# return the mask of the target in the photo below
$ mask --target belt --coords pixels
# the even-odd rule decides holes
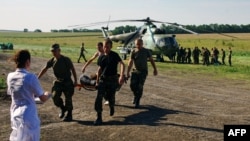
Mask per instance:
[[[68,78],[57,78],[57,80],[61,82],[66,81],[72,80]]]
[[[132,71],[135,73],[147,73],[149,71],[145,70],[138,70],[133,68]]]
[[[108,79],[117,78],[119,76],[117,75],[112,75],[110,76],[103,76],[104,79]]]

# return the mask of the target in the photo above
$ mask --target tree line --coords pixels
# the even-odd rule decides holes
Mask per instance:
[[[206,25],[208,24],[205,24],[201,25],[189,25],[183,26],[186,28],[195,32],[200,33],[250,33],[250,24],[245,25],[241,25],[231,24],[233,25],[227,24],[212,24]],[[159,27],[164,33],[173,34],[181,34],[188,33],[188,32],[178,28],[174,27],[170,25],[163,24]],[[125,25],[127,26],[122,26],[116,27],[112,30],[109,31],[114,35],[125,33],[127,33],[135,31],[138,28],[135,26]],[[50,31],[53,32],[101,32],[101,29],[60,29],[58,30],[54,29]]]
[[[188,25],[184,27],[190,30],[194,31],[198,33],[250,33],[250,24],[246,25],[239,25],[231,24],[233,25],[225,24],[210,24],[208,25],[205,24],[201,25],[197,25],[199,26],[193,25]],[[167,26],[164,24],[162,24],[161,27],[161,29],[163,29],[168,33],[188,33],[182,29],[174,28],[171,26]]]

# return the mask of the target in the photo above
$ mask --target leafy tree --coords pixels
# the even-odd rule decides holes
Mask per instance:
[[[26,28],[25,27],[23,31],[25,32],[28,32],[28,29]]]
[[[35,29],[37,30],[34,30],[34,32],[43,32],[39,29]]]

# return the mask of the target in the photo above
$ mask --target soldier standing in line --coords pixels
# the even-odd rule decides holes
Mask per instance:
[[[197,46],[196,46],[193,51],[193,54],[194,64],[199,64],[199,55],[201,52]]]
[[[207,65],[207,66],[211,63],[209,61],[210,51],[206,48],[204,48],[204,50],[203,54],[204,58],[203,65]]]
[[[80,53],[80,55],[78,59],[78,63],[80,63],[80,58],[83,57],[84,61],[87,62],[87,60],[84,53],[85,51],[87,54],[87,50],[86,52],[84,45],[84,42],[82,42]]]
[[[226,57],[225,50],[223,49],[221,49],[222,53],[222,64],[225,65],[225,55]]]
[[[55,74],[56,79],[53,83],[52,91],[53,99],[54,104],[61,109],[61,111],[59,115],[59,118],[64,118],[63,121],[72,121],[72,114],[73,106],[72,97],[74,93],[74,88],[77,84],[77,76],[72,61],[67,57],[63,55],[61,55],[60,50],[61,52],[59,44],[53,44],[51,48],[51,51],[54,57],[52,57],[38,75],[38,79],[42,77],[44,73],[46,73],[49,68],[53,68],[54,76]],[[65,99],[65,105],[62,98],[61,97],[62,93],[64,93]],[[74,79],[74,83],[71,78],[71,74],[72,72]],[[64,119],[65,113],[66,112],[68,113]]]

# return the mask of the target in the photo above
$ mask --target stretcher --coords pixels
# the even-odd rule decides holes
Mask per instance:
[[[97,90],[96,81],[96,77],[90,76],[90,77],[86,75],[81,75],[80,78],[80,84],[78,84],[77,83],[76,88],[77,86],[80,91],[82,87],[83,88],[86,90],[91,91],[95,91]],[[122,86],[123,85],[119,85],[117,88],[117,91],[119,91]],[[125,83],[127,83],[128,78],[125,78]]]
[[[94,77],[90,77],[86,75],[82,74],[84,75],[81,75],[79,81],[80,79],[80,84],[77,84],[76,87],[78,87],[79,90],[81,90],[81,88],[85,88],[84,89],[89,91],[93,91],[97,90],[96,83],[96,78]]]

